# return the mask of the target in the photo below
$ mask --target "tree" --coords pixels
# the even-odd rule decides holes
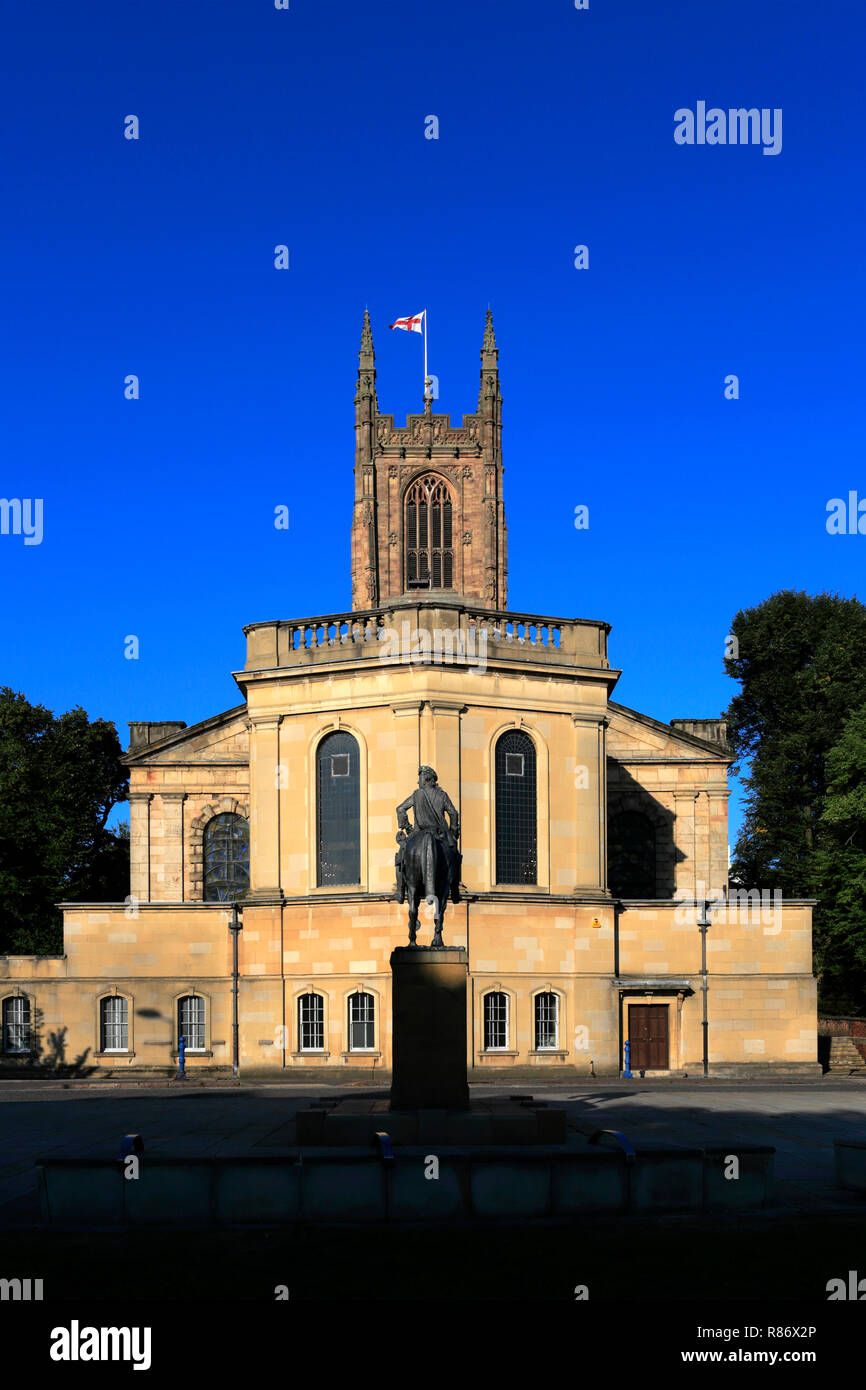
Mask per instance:
[[[80,706],[57,717],[43,706],[31,704],[23,695],[3,686],[0,690],[0,952],[10,954],[59,954],[62,950],[61,916],[55,905],[61,901],[122,901],[128,893],[129,869],[128,835],[106,828],[112,807],[127,799],[128,784],[115,725],[105,720],[91,720]]]
[[[863,1013],[866,1000],[866,703],[852,714],[826,760],[827,789],[815,857],[815,887],[820,900],[821,931],[816,943],[816,960],[821,980],[822,1007],[828,1012],[849,1015]]]
[[[736,614],[731,629],[736,641],[735,654],[725,659],[727,673],[742,683],[741,693],[733,698],[725,717],[738,773],[743,762],[750,762],[749,774],[743,779],[747,794],[744,823],[735,848],[732,876],[741,886],[778,888],[791,897],[809,895],[814,889],[814,855],[827,786],[826,760],[849,715],[866,701],[866,605],[828,593],[813,596],[788,590],[774,594],[759,605]]]

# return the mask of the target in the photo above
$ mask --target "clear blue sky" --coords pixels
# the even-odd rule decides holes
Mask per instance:
[[[733,613],[782,587],[862,595],[866,537],[826,534],[827,499],[866,489],[863,440],[864,211],[862,70],[866,20],[852,0],[735,0],[716,6],[688,0],[592,0],[584,13],[569,0],[365,0],[292,0],[287,12],[267,0],[93,0],[87,3],[6,4],[0,50],[3,190],[2,496],[44,499],[43,543],[0,535],[3,605],[1,681],[58,711],[76,704],[116,722],[125,745],[127,719],[201,719],[237,702],[245,622],[348,609],[355,361],[365,303],[373,319],[380,407],[400,417],[420,407],[419,339],[386,330],[394,317],[429,308],[430,368],[440,379],[439,409],[458,415],[475,408],[484,310],[494,309],[502,374],[511,607],[611,621],[611,658],[625,670],[615,698],[659,718],[717,715],[737,688],[722,672],[723,647]],[[697,105],[783,109],[783,149],[675,144],[674,110]],[[141,377],[141,400],[123,399],[127,373]],[[573,268],[574,245],[590,246],[590,270]],[[276,244],[290,246],[290,270],[274,270]],[[574,507],[590,506],[590,530],[574,530]],[[140,140],[123,139],[126,115],[140,117]],[[740,400],[723,399],[727,374],[739,375]],[[276,505],[290,507],[290,530],[274,530]],[[139,636],[140,659],[124,659],[124,638]],[[439,140],[423,138],[429,114],[440,119]]]

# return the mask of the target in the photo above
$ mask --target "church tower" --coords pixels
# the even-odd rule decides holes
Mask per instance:
[[[355,398],[356,420],[355,497],[352,530],[352,610],[356,612],[406,601],[413,602],[436,596],[500,611],[507,607],[507,570],[501,439],[501,398],[497,349],[491,312],[488,308],[481,353],[481,380],[476,413],[463,416],[462,427],[453,427],[450,416],[432,414],[432,399],[425,397],[423,414],[408,415],[405,428],[394,426],[394,416],[379,413],[374,349],[369,314],[365,309]]]

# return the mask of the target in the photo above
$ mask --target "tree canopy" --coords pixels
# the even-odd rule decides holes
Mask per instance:
[[[80,706],[58,716],[43,706],[31,704],[24,695],[6,687],[0,689],[0,954],[57,954],[62,952],[61,916],[55,905],[61,901],[122,901],[129,892],[129,844],[125,826],[113,832],[106,824],[113,807],[127,798],[128,778],[121,761],[121,748],[114,724],[100,719],[91,721]]]
[[[734,651],[725,660],[726,671],[742,685],[725,715],[737,773],[747,763],[745,818],[735,849],[731,877],[740,887],[779,888],[788,897],[820,896],[815,916],[816,962],[823,988],[843,973],[840,941],[842,903],[852,897],[846,886],[854,846],[843,842],[853,823],[842,818],[863,805],[842,771],[855,765],[858,725],[851,718],[866,705],[866,607],[855,598],[780,590],[756,607],[739,612],[733,620]],[[844,938],[859,932],[866,943],[866,931],[847,914]],[[849,969],[857,955],[846,954]]]
[[[840,737],[827,757],[827,790],[819,830],[815,861],[815,890],[820,899],[821,931],[816,942],[816,961],[821,976],[823,1006],[830,1012],[846,1015],[863,1013],[866,996],[866,705],[861,706],[846,722]]]

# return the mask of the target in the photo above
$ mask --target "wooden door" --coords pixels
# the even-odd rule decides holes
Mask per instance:
[[[630,1067],[632,1071],[643,1070],[664,1070],[669,1068],[669,1006],[660,1004],[642,1005],[631,1004],[629,1008]]]

